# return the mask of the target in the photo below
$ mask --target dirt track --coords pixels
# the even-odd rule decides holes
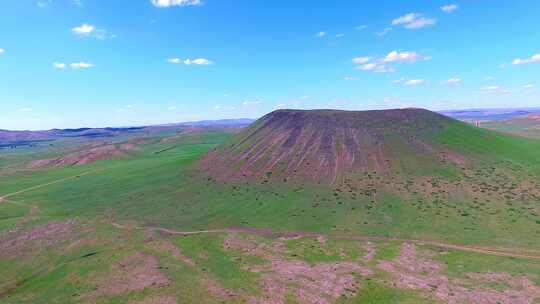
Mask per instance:
[[[56,180],[46,183],[34,186],[27,188],[14,192],[3,195],[0,196],[0,203],[1,203],[10,197],[23,193],[33,190],[45,187],[51,185],[63,182],[69,180],[81,177],[85,175],[99,171],[101,171],[96,169],[97,170],[91,170],[72,176],[71,176]]]
[[[506,257],[540,260],[540,251],[520,249],[513,249],[489,247],[482,247],[453,244],[431,241],[400,238],[369,236],[357,236],[333,234],[329,234],[328,236],[341,239],[364,241],[394,241],[428,245],[434,246],[447,249],[453,249],[470,252]],[[313,237],[326,236],[322,234],[311,232],[278,232],[267,229],[246,228],[232,228],[192,231],[180,231],[157,227],[134,227],[113,223],[113,226],[120,229],[131,229],[144,230],[148,229],[174,235],[179,235],[184,236],[202,234],[225,233],[231,233],[240,232],[256,234],[267,236],[272,235],[278,237]]]

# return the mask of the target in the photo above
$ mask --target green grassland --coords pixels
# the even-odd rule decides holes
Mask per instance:
[[[452,165],[436,166],[429,159],[420,164],[404,146],[401,157],[412,162],[399,173],[372,173],[352,177],[364,182],[360,186],[342,185],[331,189],[299,181],[273,182],[264,179],[239,182],[218,181],[197,170],[196,161],[208,151],[231,138],[231,132],[215,130],[182,135],[168,133],[152,135],[147,144],[141,145],[123,158],[104,160],[81,166],[29,170],[25,165],[29,161],[63,153],[57,148],[0,152],[0,196],[33,188],[0,201],[0,244],[6,244],[8,238],[20,236],[47,223],[75,220],[74,227],[57,240],[19,239],[23,243],[16,254],[0,252],[0,303],[151,303],[153,297],[173,297],[179,303],[243,303],[246,299],[243,295],[259,296],[261,274],[247,271],[249,267],[268,264],[263,258],[241,252],[224,250],[222,244],[228,233],[187,236],[172,235],[138,227],[156,227],[187,231],[241,227],[266,228],[275,231],[305,231],[322,233],[329,236],[324,246],[312,238],[284,240],[283,260],[303,260],[310,265],[360,259],[366,252],[363,242],[343,239],[344,236],[376,236],[533,250],[540,250],[540,198],[529,187],[535,187],[540,175],[540,141],[509,136],[456,124],[432,139],[441,145],[475,158],[475,162],[463,168]],[[434,259],[445,265],[445,275],[458,278],[469,272],[506,272],[515,275],[526,275],[538,285],[540,281],[540,265],[538,261],[495,256],[456,250],[450,250]],[[359,290],[354,296],[336,299],[336,303],[436,303],[430,292],[399,288],[384,274],[377,270],[373,278],[358,278]],[[97,293],[110,281],[115,282],[115,266],[139,252],[157,259],[158,271],[170,279],[168,283],[109,294]],[[398,255],[401,241],[378,241],[376,257],[365,265],[376,270],[379,261],[393,259]],[[154,244],[164,241],[178,247],[197,267],[190,267],[169,251]],[[233,292],[234,296],[209,296],[207,281]],[[417,181],[430,176],[429,195],[415,188]],[[448,185],[479,185],[475,195]],[[257,236],[257,243],[272,243],[276,238]],[[490,194],[494,188],[506,194],[507,200]],[[286,300],[296,304],[295,295],[288,295]],[[112,223],[126,225],[132,229],[120,229]],[[471,137],[461,135],[465,132],[476,132]],[[345,258],[340,255],[342,250],[349,252]],[[483,141],[473,140],[479,137],[487,139]]]

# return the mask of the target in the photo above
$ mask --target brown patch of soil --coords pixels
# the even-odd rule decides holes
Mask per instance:
[[[442,273],[443,265],[420,256],[414,244],[404,243],[399,256],[393,261],[383,261],[379,262],[379,268],[394,275],[397,279],[397,287],[408,289],[425,290],[437,299],[450,304],[472,303],[485,304],[532,304],[540,295],[540,288],[533,283],[526,277],[514,277],[505,273],[468,274],[468,278],[474,287],[470,288],[463,286],[465,282],[461,280],[450,279]],[[496,282],[505,284],[506,288],[502,290],[491,289],[488,284],[480,284],[485,283]]]
[[[100,284],[99,288],[89,296],[110,295],[116,295],[131,291],[140,290],[152,287],[165,287],[169,285],[169,279],[158,270],[158,263],[155,257],[139,252],[122,260],[122,261],[115,263],[112,267],[110,276]]]
[[[358,288],[356,276],[368,276],[373,274],[372,270],[353,262],[318,263],[312,266],[301,260],[288,260],[282,257],[284,249],[283,240],[279,239],[271,244],[257,243],[252,240],[231,233],[224,241],[223,246],[225,250],[239,251],[265,259],[268,263],[264,265],[253,266],[246,270],[261,274],[260,286],[264,295],[260,297],[251,297],[249,303],[260,304],[283,303],[287,294],[293,294],[301,303],[312,304],[326,304],[342,296],[352,296]]]
[[[222,300],[227,300],[237,296],[237,294],[233,291],[222,286],[217,281],[207,278],[203,281],[203,283],[206,287],[209,293],[216,298]]]
[[[76,221],[74,220],[67,220],[69,221],[57,222],[53,222],[35,227],[28,231],[21,232],[19,228],[6,232],[0,235],[0,256],[18,256],[30,251],[24,250],[29,246],[49,247],[65,240],[68,238]]]
[[[135,140],[118,144],[94,144],[69,153],[63,156],[49,159],[44,159],[33,161],[29,164],[29,169],[37,169],[47,167],[57,167],[81,165],[88,164],[96,161],[115,158],[119,158],[125,156],[126,153],[136,149],[138,145],[145,144],[148,142],[143,139]]]
[[[178,247],[174,245],[171,241],[167,240],[156,240],[158,241],[153,241],[148,244],[150,247],[157,251],[161,252],[165,252],[171,255],[177,259],[181,261],[188,266],[193,267],[195,267],[195,262],[190,258],[184,255]]]
[[[373,272],[369,269],[352,262],[321,263],[311,266],[304,261],[294,260],[285,260],[278,258],[273,258],[270,264],[257,268],[252,269],[252,271],[262,273],[261,287],[267,297],[254,299],[253,303],[273,303],[270,301],[283,301],[287,293],[291,292],[296,295],[297,299],[303,303],[314,304],[330,303],[331,300],[335,300],[342,296],[353,296],[358,288],[355,276],[370,276]]]

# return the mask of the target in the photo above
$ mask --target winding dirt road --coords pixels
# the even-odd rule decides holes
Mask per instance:
[[[281,232],[273,231],[269,229],[246,228],[231,228],[191,231],[181,231],[158,227],[149,227],[129,226],[116,223],[112,223],[113,226],[119,229],[153,230],[173,235],[187,236],[191,235],[204,234],[235,233],[250,233],[265,236],[284,237],[288,238],[301,237],[313,237],[326,236],[346,240],[369,241],[393,241],[411,243],[419,245],[430,245],[441,248],[458,250],[476,253],[486,254],[504,257],[518,258],[525,259],[540,260],[540,251],[533,250],[487,247],[470,246],[432,241],[411,239],[373,236],[357,236],[334,234],[330,234],[326,235],[312,232]]]

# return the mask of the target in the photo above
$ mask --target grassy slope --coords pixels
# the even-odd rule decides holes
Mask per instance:
[[[450,211],[448,217],[437,215],[449,208],[432,203],[420,207],[411,205],[415,198],[411,196],[400,197],[390,192],[353,197],[342,191],[329,191],[316,185],[252,183],[248,184],[223,184],[199,175],[190,165],[206,151],[230,137],[228,133],[209,133],[183,137],[172,143],[155,143],[145,146],[128,159],[103,161],[80,167],[46,169],[38,171],[13,173],[0,177],[0,195],[93,170],[92,174],[14,196],[0,206],[0,229],[4,231],[13,228],[30,214],[31,206],[38,206],[40,217],[25,224],[33,226],[53,220],[76,218],[96,230],[94,241],[71,252],[66,250],[68,242],[57,248],[33,252],[16,259],[0,258],[0,267],[6,275],[0,282],[0,291],[9,290],[14,282],[21,285],[12,291],[10,303],[75,303],[80,300],[72,294],[91,289],[95,276],[108,272],[111,263],[136,251],[147,251],[159,256],[160,263],[170,266],[166,273],[177,282],[164,291],[188,302],[212,303],[198,283],[206,273],[183,268],[166,254],[156,252],[144,245],[142,232],[124,233],[110,226],[111,220],[186,230],[242,226],[266,227],[282,230],[304,230],[369,235],[394,236],[443,240],[460,243],[540,248],[538,235],[540,224],[504,213],[496,216],[480,216],[485,214],[472,208],[469,212],[479,212],[477,220]],[[443,145],[478,155],[478,169],[490,166],[494,161],[509,162],[520,168],[520,174],[538,176],[539,158],[535,152],[540,148],[539,142],[467,128],[459,123],[436,139]],[[174,242],[195,260],[204,252],[210,252],[212,258],[201,262],[224,286],[236,289],[243,285],[253,291],[253,278],[231,262],[232,254],[223,252],[219,245],[222,236],[202,238],[178,238]],[[365,282],[366,291],[357,298],[342,303],[372,303],[415,302],[417,295],[383,285],[379,282]],[[448,256],[445,261],[450,265],[469,265],[477,256],[458,252]],[[508,259],[493,257],[482,271],[506,271],[512,266]],[[143,298],[153,291],[143,291],[105,299],[101,303],[125,303],[128,298]],[[318,253],[301,251],[298,255],[311,262],[337,258],[336,254],[322,256]],[[463,140],[462,132],[475,132],[490,139],[482,142]],[[81,258],[85,253],[100,251],[97,258]],[[440,174],[440,178],[454,179],[452,172],[447,170]],[[535,273],[539,268],[524,266],[522,271]],[[387,259],[392,251],[379,252],[379,258]],[[460,269],[456,266],[448,269],[454,274]],[[470,206],[473,202],[452,202]],[[72,276],[80,278],[74,284]]]

